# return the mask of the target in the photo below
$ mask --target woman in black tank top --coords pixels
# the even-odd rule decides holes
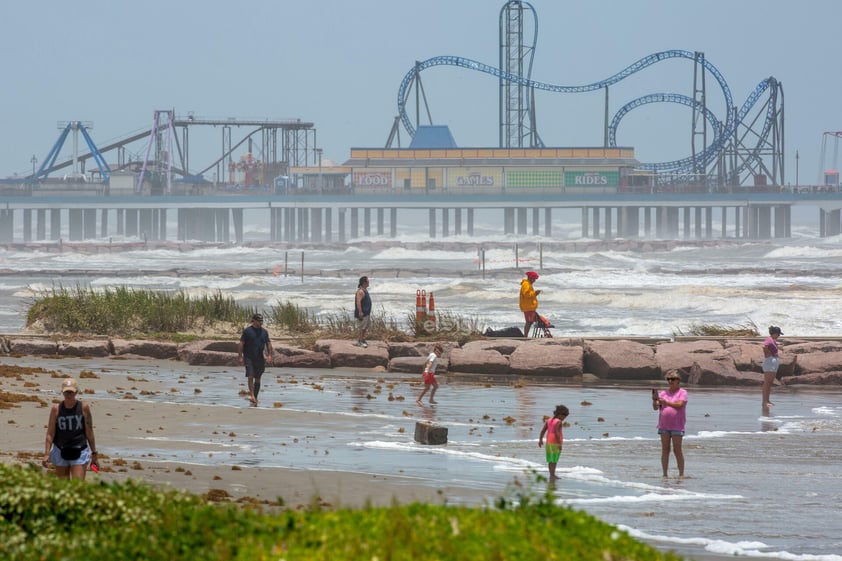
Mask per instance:
[[[93,468],[98,469],[98,455],[96,450],[90,406],[77,399],[78,388],[75,379],[69,378],[63,381],[62,386],[63,401],[52,406],[47,427],[45,450],[42,465],[47,468],[51,461],[55,466],[56,475],[61,478],[84,479],[89,461]]]

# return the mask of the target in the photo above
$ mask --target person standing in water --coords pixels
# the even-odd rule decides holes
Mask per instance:
[[[544,438],[546,434],[545,458],[548,464],[549,481],[554,482],[559,479],[556,475],[556,469],[563,445],[563,423],[569,414],[569,409],[563,405],[557,405],[554,411],[553,417],[546,420],[540,433],[538,447],[544,446]]]
[[[661,461],[663,477],[668,477],[669,456],[671,448],[675,456],[679,477],[683,477],[685,464],[682,446],[683,437],[685,433],[686,417],[686,406],[688,399],[687,391],[680,387],[681,379],[677,370],[672,370],[667,373],[666,379],[669,385],[667,390],[660,391],[652,389],[653,410],[659,411],[658,427],[661,443]]]
[[[762,410],[764,415],[768,415],[769,409],[773,404],[770,400],[771,388],[777,375],[779,364],[778,358],[779,350],[777,339],[783,334],[781,328],[777,326],[769,326],[769,336],[764,340],[763,345],[764,360],[762,368],[764,377],[762,388]]]

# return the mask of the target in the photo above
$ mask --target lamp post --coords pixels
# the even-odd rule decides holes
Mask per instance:
[[[30,161],[32,164],[32,177],[33,181],[35,179],[36,169],[36,165],[38,161],[37,156],[33,155]]]
[[[323,149],[317,148],[316,152],[318,159],[318,171],[319,169],[318,178],[318,190],[319,194],[323,194],[323,188],[322,165],[322,157]]]
[[[799,152],[800,151],[796,150],[795,158],[796,168],[796,190],[798,190],[799,186]]]

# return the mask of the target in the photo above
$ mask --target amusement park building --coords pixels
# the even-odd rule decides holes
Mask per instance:
[[[547,190],[575,193],[614,193],[626,186],[634,168],[638,165],[633,148],[461,148],[439,149],[358,149],[351,149],[351,157],[344,165],[352,168],[351,181],[355,192],[409,191],[484,192]]]
[[[293,168],[292,173],[298,189],[311,190],[318,184],[333,192],[341,183],[360,194],[406,194],[436,192],[460,193],[541,192],[547,191],[582,194],[620,193],[642,180],[633,171],[640,164],[634,157],[634,148],[449,148],[445,149],[381,148],[351,148],[351,158],[341,166],[320,168]]]

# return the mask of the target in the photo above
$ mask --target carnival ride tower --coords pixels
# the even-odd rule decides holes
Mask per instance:
[[[501,9],[499,20],[499,43],[500,55],[499,68],[510,75],[518,76],[522,80],[514,81],[500,76],[499,81],[499,146],[507,148],[536,147],[542,145],[536,129],[534,90],[528,83],[531,79],[532,67],[538,33],[538,17],[531,4],[518,0],[509,0]],[[531,31],[531,42],[527,44],[524,39]]]
[[[152,191],[158,195],[165,189],[168,194],[172,191],[172,183],[173,163],[172,154],[173,142],[175,135],[174,130],[175,110],[155,110],[153,118],[153,125],[150,134],[143,164],[136,188],[137,193],[142,191],[147,174],[151,171],[152,177]],[[149,170],[150,154],[154,147],[153,169]]]

